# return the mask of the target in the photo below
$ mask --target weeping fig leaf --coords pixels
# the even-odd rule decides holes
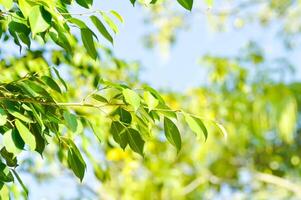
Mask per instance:
[[[53,69],[56,75],[60,81],[64,86],[66,91],[68,90],[67,84],[66,83],[62,77],[60,75],[57,69],[53,67],[52,69]]]
[[[57,83],[50,77],[48,76],[42,76],[41,78],[44,83],[46,84],[52,89],[60,93],[61,93],[61,90]]]
[[[78,125],[77,119],[75,115],[70,113],[71,112],[65,111],[64,110],[63,116],[66,122],[66,126],[73,132],[76,132]]]
[[[87,51],[87,52],[90,56],[92,58],[95,60],[96,60],[98,56],[94,42],[93,37],[93,32],[90,30],[86,28],[82,28],[81,31],[81,36],[84,46]]]
[[[30,131],[22,122],[17,119],[16,118],[15,124],[17,129],[20,134],[21,137],[25,143],[26,144],[30,147],[30,150],[34,151],[36,147],[36,141],[34,136]]]
[[[11,153],[15,154],[13,155],[18,155],[21,151],[22,150],[16,147],[18,146],[16,146],[13,138],[12,129],[11,129],[7,131],[6,131],[3,136],[3,144],[8,152]]]
[[[135,111],[137,111],[140,105],[140,102],[141,100],[138,94],[134,91],[130,89],[124,89],[123,92],[124,97],[126,102],[134,107]]]
[[[191,11],[193,6],[193,0],[177,0],[180,5],[182,6],[186,9]]]
[[[103,23],[95,16],[94,15],[90,17],[91,20],[100,33],[111,43],[113,44],[113,39],[109,32],[107,30]]]
[[[217,122],[214,122],[214,123],[219,130],[223,135],[226,140],[228,135],[228,134],[226,130],[223,125]]]
[[[70,148],[69,147],[68,154],[67,160],[70,167],[76,176],[82,181],[85,173],[86,166],[85,162],[84,162],[82,157],[78,150],[79,149],[74,149],[74,147]]]
[[[172,145],[176,147],[178,152],[180,151],[181,147],[181,136],[179,131],[177,127],[173,122],[173,121],[166,117],[164,119],[164,127],[165,135],[167,139]]]
[[[21,120],[28,123],[33,123],[33,120],[21,113],[14,108],[10,108],[6,110],[8,111],[8,113]]]
[[[88,9],[92,6],[93,2],[93,0],[76,0],[77,3],[81,6]]]
[[[120,123],[122,122],[117,121],[113,121],[110,128],[110,133],[112,134],[113,138],[115,141],[115,142],[119,144],[121,148],[125,149],[128,143],[127,139],[123,134],[125,130],[125,127]]]
[[[124,23],[124,19],[123,18],[119,13],[114,10],[111,10],[110,13],[116,17],[121,23]]]
[[[155,4],[157,1],[158,0],[153,0],[149,3],[151,4]]]
[[[129,145],[133,151],[143,156],[143,152],[144,144],[145,143],[138,131],[134,129],[130,128],[129,127],[126,131],[127,135],[126,135]]]
[[[63,137],[61,138],[68,146],[68,153],[67,158],[68,164],[71,169],[78,178],[79,178],[81,182],[83,178],[85,173],[86,168],[86,164],[82,156],[80,151],[75,144],[72,139]]]
[[[188,125],[193,132],[197,134],[197,135],[199,138],[201,134],[203,134],[205,138],[205,140],[207,140],[208,134],[207,128],[205,126],[203,122],[199,118],[192,116],[188,115],[190,114],[185,114],[185,119]]]
[[[154,109],[159,103],[159,102],[149,91],[145,91],[144,94],[144,99],[148,107],[148,108],[150,111]]]
[[[7,115],[5,111],[1,108],[0,109],[0,126],[2,126],[6,124],[7,120]]]
[[[105,21],[113,31],[116,35],[119,31],[118,27],[114,22],[106,13],[102,12],[101,13],[101,14],[103,18]]]
[[[134,7],[136,0],[130,0],[130,1]]]
[[[50,26],[51,22],[51,14],[47,11],[41,6],[35,6],[30,10],[29,17],[28,15],[29,19],[30,27],[32,31],[33,37],[38,33],[46,31]]]
[[[94,94],[93,93],[92,98],[100,102],[104,103],[108,103],[108,100],[104,97],[98,94]]]

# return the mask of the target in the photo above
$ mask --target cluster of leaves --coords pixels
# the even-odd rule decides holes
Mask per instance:
[[[95,60],[98,56],[94,41],[98,37],[81,19],[73,17],[68,11],[67,6],[73,2],[71,1],[50,1],[42,0],[38,1],[26,0],[22,0],[15,2],[12,0],[1,2],[0,3],[4,7],[5,11],[0,11],[1,25],[0,35],[8,29],[10,36],[14,38],[14,42],[19,46],[21,50],[23,44],[30,48],[31,44],[31,38],[44,41],[51,41],[55,43],[66,50],[67,52],[71,53],[75,50],[72,49],[73,35],[71,31],[71,27],[75,27],[80,30],[82,42],[88,53]],[[95,15],[91,15],[90,19],[102,36],[110,42],[113,43],[113,38],[110,32],[105,25],[107,25],[114,33],[118,33],[118,27],[112,19],[113,17],[123,23],[123,19],[116,11],[112,10],[108,13],[101,11],[91,11],[91,14],[95,13],[101,16],[101,19]],[[93,1],[85,1],[77,0],[77,4],[87,9],[91,8]]]
[[[115,142],[119,144],[121,148],[125,149],[128,145],[133,151],[142,155],[145,141],[150,137],[150,132],[156,121],[160,123],[160,116],[164,117],[164,130],[167,140],[180,151],[181,147],[181,136],[179,131],[172,119],[177,119],[176,111],[171,110],[165,103],[161,96],[152,88],[146,86],[143,96],[126,86],[107,82],[102,82],[105,86],[101,89],[102,93],[98,92],[94,92],[81,103],[60,103],[54,100],[51,94],[53,92],[60,94],[62,93],[61,87],[51,76],[44,76],[40,77],[33,75],[29,75],[21,79],[8,83],[2,83],[0,86],[1,93],[0,98],[0,124],[3,141],[3,146],[1,152],[1,156],[6,162],[6,166],[14,168],[18,166],[17,156],[24,150],[36,151],[42,155],[46,145],[52,140],[56,139],[63,151],[67,151],[67,159],[69,167],[73,170],[74,174],[82,180],[84,176],[86,165],[80,152],[74,143],[72,133],[70,137],[66,131],[76,134],[81,126],[89,126],[89,122],[85,118],[81,118],[75,114],[71,113],[64,107],[73,106],[79,106],[96,108],[104,112],[103,108],[108,107],[112,107],[111,111],[107,116],[112,120],[110,131]],[[185,114],[188,123],[194,131],[198,134],[204,133],[207,138],[207,130],[201,119]],[[1,181],[6,182],[14,181],[5,176]],[[58,78],[65,87],[66,84],[57,72]],[[87,102],[89,98],[95,101],[93,103]],[[95,133],[97,137],[100,135]]]
[[[179,152],[182,145],[181,135],[176,123],[179,114],[183,115],[190,129],[198,135],[204,134],[206,139],[208,134],[207,128],[201,119],[193,115],[169,108],[163,99],[157,91],[146,85],[137,91],[124,84],[102,80],[99,74],[99,69],[94,68],[99,57],[97,47],[101,45],[97,43],[97,36],[85,22],[69,13],[68,8],[73,2],[66,0],[52,1],[40,0],[36,1],[30,0],[6,1],[0,1],[1,8],[0,13],[0,38],[9,43],[11,38],[21,51],[25,44],[29,50],[32,42],[38,41],[44,44],[50,44],[55,43],[65,51],[51,50],[52,62],[56,65],[87,66],[87,71],[93,71],[94,75],[93,85],[96,89],[79,102],[66,102],[72,94],[68,93],[69,83],[65,82],[56,68],[50,67],[45,58],[45,51],[41,51],[39,56],[33,54],[33,60],[21,60],[17,61],[26,69],[16,69],[17,76],[13,75],[11,71],[5,72],[6,70],[14,67],[15,61],[5,61],[3,70],[5,74],[0,83],[0,131],[2,135],[1,154],[1,191],[7,191],[7,184],[16,178],[27,193],[27,189],[18,175],[15,168],[21,164],[18,159],[20,154],[25,151],[36,151],[43,157],[47,144],[54,144],[58,146],[59,159],[61,163],[69,167],[81,181],[84,177],[86,166],[81,148],[73,142],[76,135],[91,127],[96,137],[100,139],[99,129],[94,129],[93,123],[79,111],[74,108],[79,107],[94,109],[100,112],[111,122],[109,132],[115,143],[124,149],[128,146],[135,152],[143,156],[144,152],[145,141],[150,140],[152,131],[156,126],[164,131],[165,137]],[[122,17],[115,11],[106,12],[100,11],[90,11],[88,14],[92,23],[102,36],[111,43],[114,42],[111,32],[118,33],[118,28],[111,16],[123,23]],[[80,29],[80,36],[85,52],[92,60],[85,61],[81,64],[71,58],[78,58],[80,49],[77,44],[78,39],[72,31],[72,26]],[[93,0],[76,0],[75,2],[83,8],[90,9],[93,4]],[[193,0],[177,1],[187,9],[192,10]],[[119,67],[123,65],[121,61],[111,56],[110,58]],[[85,76],[84,70],[80,68],[80,76]],[[38,68],[45,68],[49,73],[40,73],[43,69]],[[225,132],[222,126],[216,123],[222,132]],[[30,66],[37,65],[33,73]],[[24,72],[28,74],[24,76],[20,75]],[[134,6],[136,1],[131,1]],[[25,52],[30,56],[30,51]],[[92,14],[98,14],[101,18],[97,16]],[[152,0],[152,4],[157,2]],[[75,69],[73,73],[78,73]]]

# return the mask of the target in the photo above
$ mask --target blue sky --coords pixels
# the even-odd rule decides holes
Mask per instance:
[[[293,52],[286,52],[281,45],[281,41],[276,38],[277,24],[264,28],[257,24],[250,24],[241,29],[236,29],[231,26],[233,20],[231,21],[227,31],[220,33],[213,32],[209,26],[206,14],[195,11],[189,14],[194,16],[189,23],[192,26],[187,30],[183,30],[179,32],[176,45],[171,49],[169,59],[167,60],[163,59],[158,50],[146,50],[143,45],[142,38],[149,28],[142,22],[146,15],[141,7],[137,7],[133,8],[127,1],[112,0],[108,1],[103,1],[102,4],[96,4],[94,8],[108,10],[113,9],[119,12],[125,18],[125,23],[120,26],[120,33],[115,36],[115,44],[113,48],[116,55],[129,60],[140,60],[144,69],[140,79],[149,83],[156,88],[162,88],[183,91],[196,86],[206,83],[206,72],[205,67],[200,66],[197,61],[201,56],[209,53],[213,55],[237,55],[240,49],[246,45],[248,41],[252,40],[256,41],[263,47],[268,58],[274,58],[279,56],[283,56],[291,59],[296,65],[296,69],[301,68],[297,65],[298,57],[300,50]],[[301,78],[298,74],[295,79]],[[182,9],[183,12],[188,12]]]

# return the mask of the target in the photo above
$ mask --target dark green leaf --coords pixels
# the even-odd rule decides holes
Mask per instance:
[[[18,131],[19,132],[21,137],[25,143],[26,144],[29,146],[32,151],[35,150],[36,146],[36,141],[34,136],[30,131],[22,122],[17,119],[15,122],[16,127]]]
[[[6,124],[7,120],[7,115],[5,111],[1,108],[0,109],[0,126],[2,126]]]
[[[177,148],[177,151],[180,151],[181,147],[181,136],[179,131],[177,127],[173,122],[173,121],[166,117],[164,119],[164,127],[165,135],[167,139],[171,144]]]
[[[46,84],[52,89],[60,93],[61,93],[61,90],[57,83],[50,77],[48,76],[42,76],[41,78],[44,83]]]
[[[192,9],[193,5],[193,0],[177,0],[179,4],[183,6],[185,9],[190,10]]]
[[[91,20],[98,30],[107,40],[113,44],[113,39],[109,32],[107,30],[103,23],[95,16],[94,15],[90,17],[91,19]]]
[[[93,93],[92,98],[96,100],[104,103],[108,103],[108,100],[102,96],[98,94],[94,94]]]
[[[128,141],[127,143],[127,138],[122,135],[125,130],[125,126],[121,124],[121,123],[117,121],[113,121],[110,128],[110,133],[112,134],[113,138],[117,144],[118,143],[121,147],[121,148],[125,149],[126,145],[127,147]]]
[[[138,153],[143,156],[144,141],[141,137],[141,136],[137,130],[130,128],[126,128],[128,129],[124,132],[128,134],[126,135],[129,145],[133,151],[136,151],[134,152]]]
[[[92,31],[86,28],[82,28],[84,29],[81,29],[81,36],[84,46],[86,49],[91,58],[93,58],[95,61],[97,57],[98,57],[94,42],[93,38],[93,34]]]
[[[76,0],[77,3],[83,7],[87,8],[87,9],[91,7],[93,3],[93,0]]]

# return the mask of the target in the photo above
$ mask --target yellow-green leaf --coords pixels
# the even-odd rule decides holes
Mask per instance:
[[[17,119],[15,122],[16,127],[19,132],[21,137],[25,143],[26,144],[29,146],[30,150],[34,151],[36,147],[36,141],[34,136],[30,131],[22,122]]]

